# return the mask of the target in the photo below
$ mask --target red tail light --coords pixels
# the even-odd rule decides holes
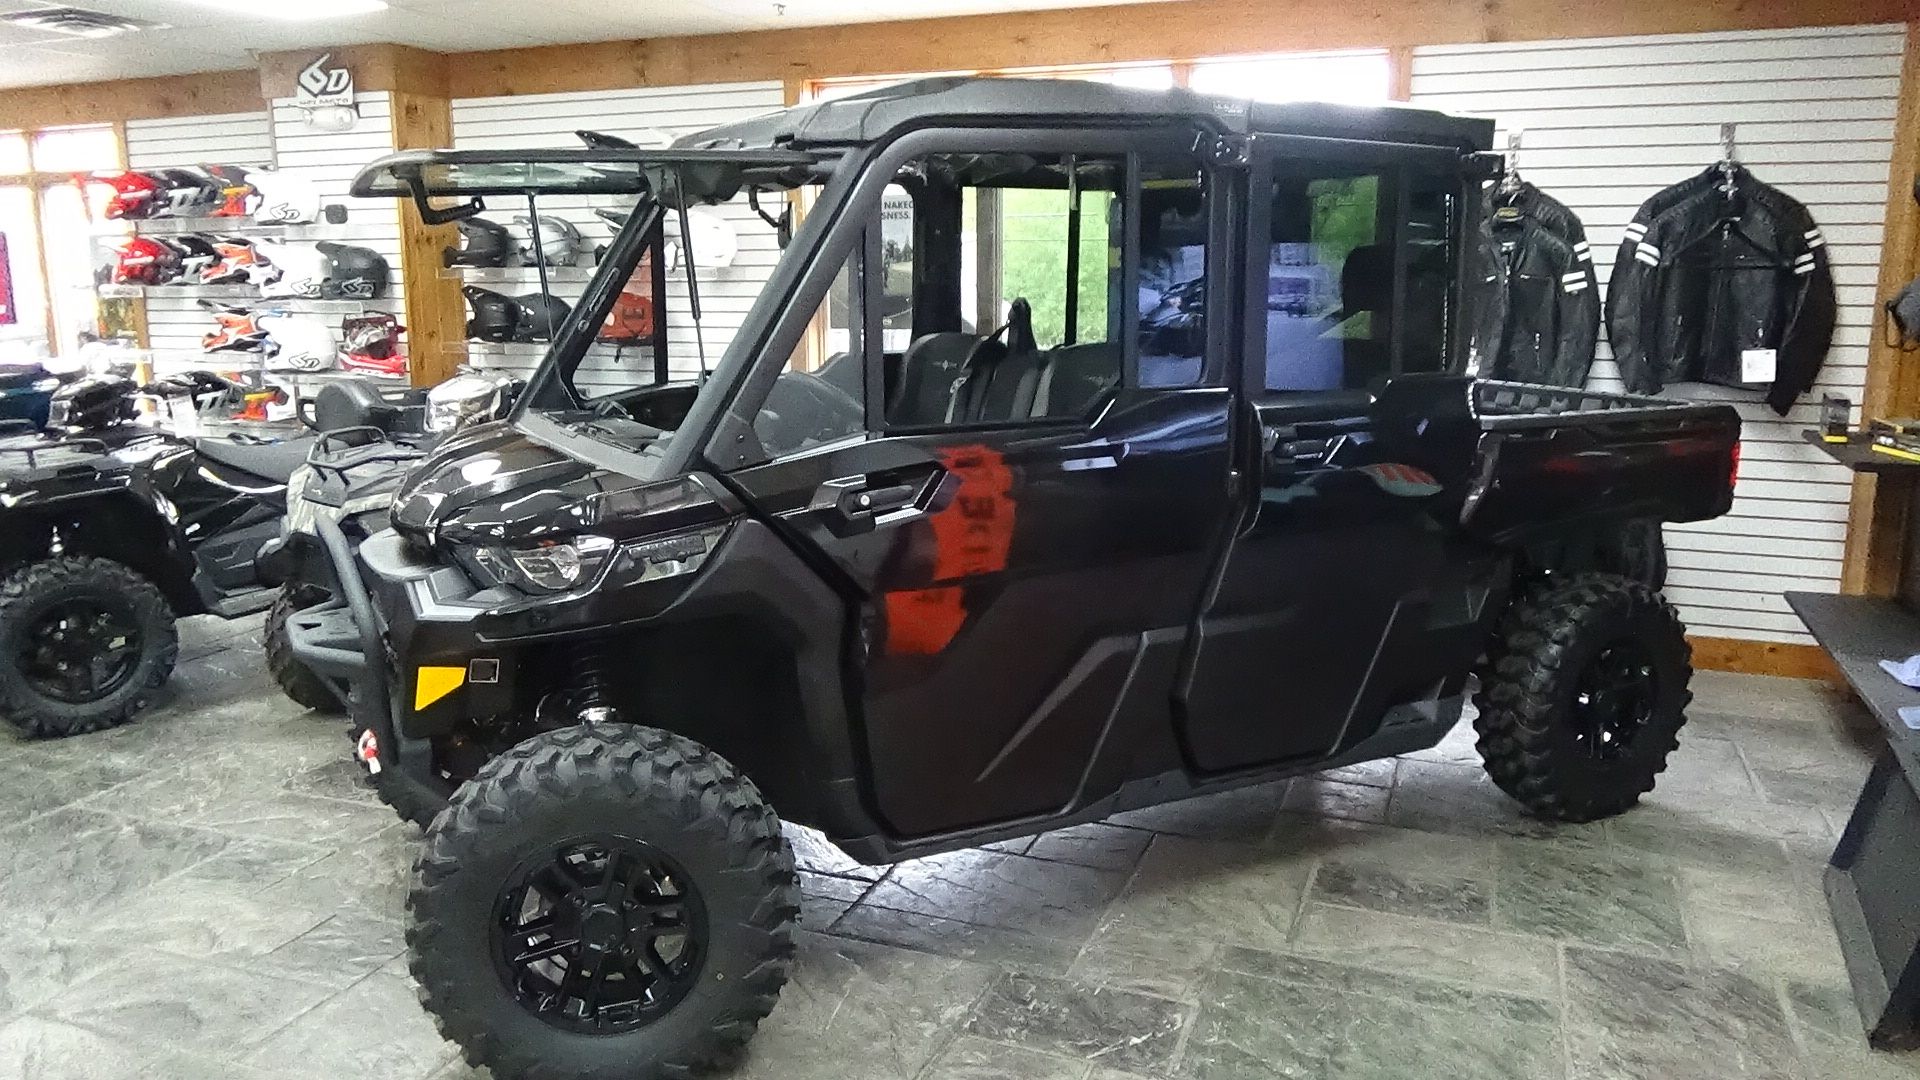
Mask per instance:
[[[1732,448],[1729,481],[1730,488],[1736,486],[1738,478],[1741,452],[1741,444],[1737,439]]]

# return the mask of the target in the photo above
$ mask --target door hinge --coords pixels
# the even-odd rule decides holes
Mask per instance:
[[[1251,160],[1251,140],[1248,136],[1235,134],[1204,134],[1199,137],[1196,152],[1203,155],[1213,164],[1220,167],[1246,168]]]

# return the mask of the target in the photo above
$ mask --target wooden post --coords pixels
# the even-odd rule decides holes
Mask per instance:
[[[1389,77],[1389,98],[1394,101],[1403,102],[1411,102],[1413,56],[1414,48],[1408,45],[1397,45],[1388,49]]]
[[[410,203],[400,206],[401,273],[404,286],[410,379],[415,386],[431,386],[451,376],[465,357],[457,347],[464,339],[464,309],[458,282],[443,274],[442,250],[456,243],[457,233],[453,226],[427,227]],[[391,103],[394,147],[400,150],[446,148],[452,145],[450,103],[445,94],[393,91]]]
[[[1876,297],[1888,298],[1920,271],[1920,206],[1915,203],[1914,184],[1920,169],[1920,23],[1908,23],[1889,173],[1883,241]],[[1853,482],[1847,537],[1842,566],[1842,592],[1886,597],[1897,592],[1904,564],[1908,513],[1913,493],[1911,480],[1858,474]],[[1920,374],[1885,337],[1876,303],[1861,419],[1913,415],[1920,410]]]

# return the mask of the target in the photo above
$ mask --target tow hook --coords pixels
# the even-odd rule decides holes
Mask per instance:
[[[372,729],[366,729],[361,732],[356,744],[356,757],[366,768],[370,775],[377,775],[382,767],[380,759],[377,735]]]

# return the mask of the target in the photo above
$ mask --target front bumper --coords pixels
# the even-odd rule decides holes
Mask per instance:
[[[382,618],[352,546],[335,523],[322,520],[317,527],[333,581],[330,600],[292,615],[286,625],[291,654],[325,681],[345,705],[356,727],[372,735],[360,741],[362,763],[384,783],[419,788],[418,795],[443,801],[450,792],[434,767],[431,739],[407,730],[413,712],[404,709],[407,679],[389,647],[389,624]]]

